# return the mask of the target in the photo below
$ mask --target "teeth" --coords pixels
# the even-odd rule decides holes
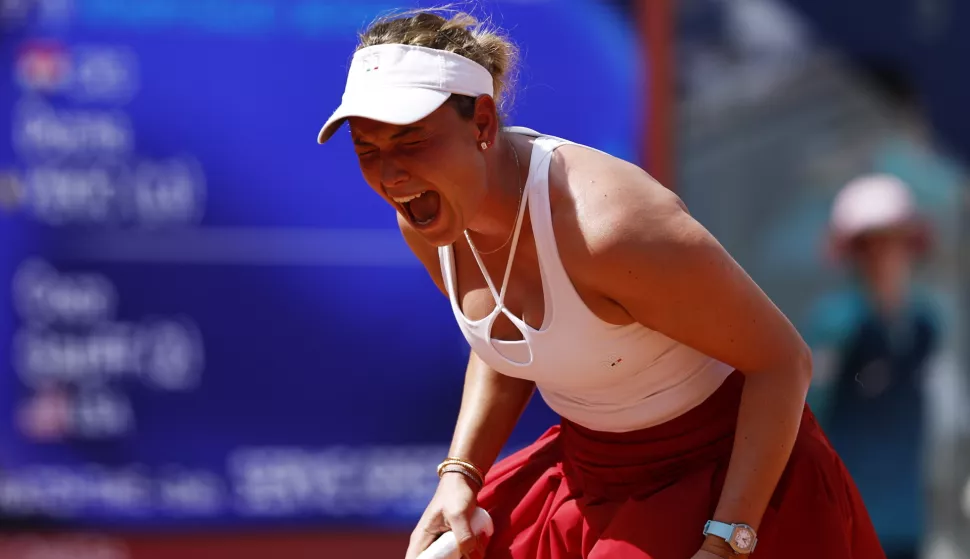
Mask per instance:
[[[407,203],[414,200],[418,198],[424,194],[424,192],[416,194],[410,196],[404,197],[393,198],[394,201],[400,204]]]

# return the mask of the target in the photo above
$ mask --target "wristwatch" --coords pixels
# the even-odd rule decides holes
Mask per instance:
[[[757,544],[757,534],[753,528],[744,524],[729,524],[717,521],[711,520],[705,524],[703,532],[704,536],[712,535],[725,540],[735,553],[743,555],[747,555],[753,552]]]

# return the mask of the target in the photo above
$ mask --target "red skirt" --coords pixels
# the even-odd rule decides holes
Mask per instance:
[[[488,545],[487,559],[689,559],[701,548],[703,527],[716,508],[732,448],[743,376],[736,372],[704,403],[678,418],[657,426],[628,433],[595,432],[565,420],[545,433],[537,442],[502,461],[490,471],[478,502],[492,514],[496,530]],[[861,499],[850,476],[806,407],[793,453],[761,523],[754,559],[886,559]]]

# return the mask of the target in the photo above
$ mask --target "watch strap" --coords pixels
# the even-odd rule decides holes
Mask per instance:
[[[729,541],[734,531],[734,525],[712,520],[710,520],[705,525],[703,535],[712,535],[720,538]]]

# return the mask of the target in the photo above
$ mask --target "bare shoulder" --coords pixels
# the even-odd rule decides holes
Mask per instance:
[[[397,219],[398,225],[404,239],[410,249],[422,263],[436,285],[443,294],[447,293],[445,290],[438,253],[438,248],[430,244],[417,232],[410,225],[405,218],[398,214]]]
[[[567,145],[559,148],[550,168],[550,197],[554,228],[563,263],[573,279],[593,288],[600,275],[597,271],[604,259],[617,257],[628,246],[635,244],[643,257],[643,250],[664,250],[689,241],[700,226],[691,217],[681,199],[636,165],[583,147]]]
[[[621,308],[631,320],[747,374],[772,373],[789,370],[811,377],[810,354],[793,325],[719,243],[701,224],[694,220],[677,197],[636,167],[601,154],[585,154],[572,149],[563,151],[550,173],[550,188],[557,192],[553,208],[553,223],[564,266],[579,290]]]

